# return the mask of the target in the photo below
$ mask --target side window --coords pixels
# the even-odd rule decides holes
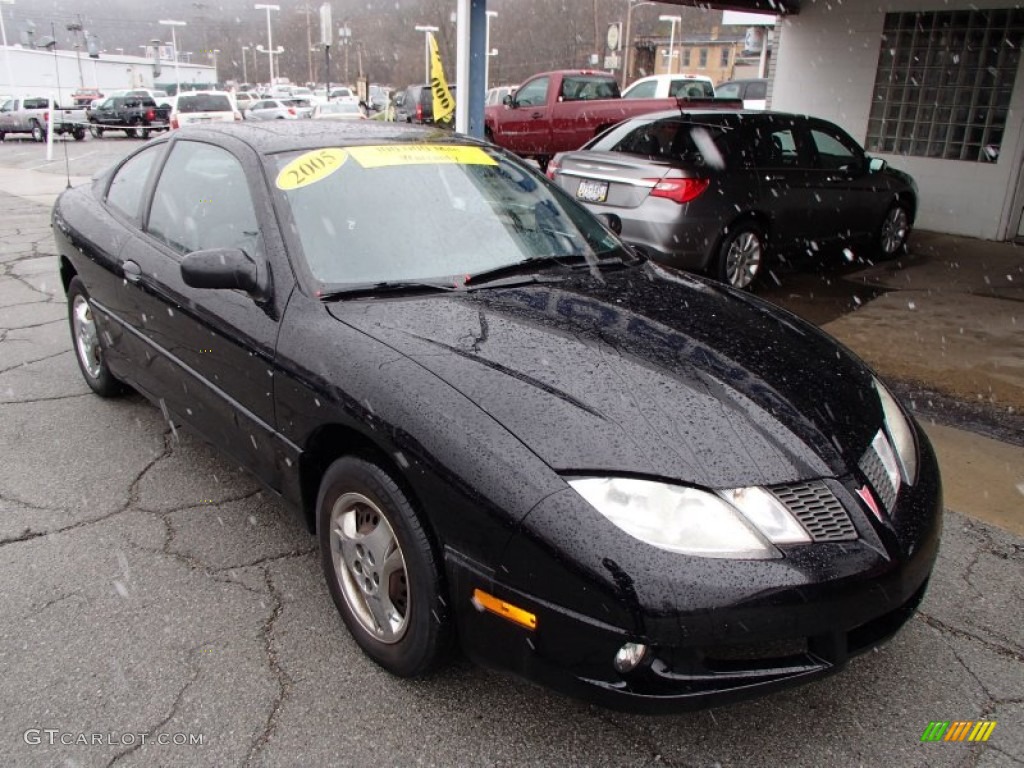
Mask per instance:
[[[193,141],[177,141],[174,146],[155,189],[148,225],[149,234],[183,254],[198,250],[214,248],[239,248],[255,258],[261,249],[258,222],[242,166],[235,157],[224,149]]]
[[[546,104],[549,81],[549,77],[541,77],[531,81],[517,91],[516,98],[518,105],[523,106],[540,106]]]
[[[821,127],[811,128],[810,134],[818,157],[818,167],[829,170],[852,169],[860,163],[860,156],[844,143],[839,136],[827,131]]]
[[[801,166],[796,140],[795,129],[790,125],[775,125],[768,123],[759,126],[755,132],[755,158],[758,166],[768,168],[796,168]]]
[[[14,107],[14,100],[6,100],[0,108],[0,112],[9,112],[13,111]]]
[[[625,98],[651,98],[655,97],[657,85],[656,81],[648,81],[638,84],[630,89]]]
[[[751,100],[761,100],[766,99],[766,83],[762,82],[756,82],[748,84],[745,97]]]
[[[688,80],[673,80],[670,84],[669,97],[696,98],[703,98],[707,96],[705,85],[704,81]]]
[[[732,83],[720,86],[716,90],[716,96],[720,98],[729,98],[733,99],[740,98],[740,84],[736,83]]]
[[[147,179],[155,162],[163,153],[166,145],[158,145],[144,150],[127,160],[116,172],[107,191],[106,201],[112,207],[136,223],[140,223],[140,206]]]

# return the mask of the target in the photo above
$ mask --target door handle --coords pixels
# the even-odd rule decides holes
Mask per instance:
[[[539,119],[543,117],[543,113],[538,111],[531,114],[531,118],[534,119]]]
[[[766,174],[764,178],[765,181],[781,181],[785,179],[785,175],[773,174]]]
[[[140,266],[135,262],[131,260],[125,260],[122,265],[124,278],[129,282],[136,283],[140,280],[142,273]]]

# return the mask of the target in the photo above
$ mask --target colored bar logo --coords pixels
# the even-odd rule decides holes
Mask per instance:
[[[965,741],[974,742],[987,742],[998,722],[994,721],[931,721],[924,730],[921,737],[921,742],[933,742],[944,741],[961,742]]]

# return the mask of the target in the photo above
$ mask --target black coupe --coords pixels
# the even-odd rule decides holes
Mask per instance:
[[[329,590],[350,632],[369,656],[395,674],[412,677],[438,666],[457,642],[471,658],[608,706],[667,712],[743,698],[827,674],[896,632],[921,601],[936,556],[941,524],[941,484],[933,451],[912,418],[862,362],[822,332],[748,294],[654,264],[637,255],[566,193],[501,149],[430,128],[378,123],[267,123],[190,127],[147,143],[88,186],[66,191],[54,206],[53,225],[77,358],[86,381],[102,397],[133,388],[246,467],[293,508],[319,540]]]

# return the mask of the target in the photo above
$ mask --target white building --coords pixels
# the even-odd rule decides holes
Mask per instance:
[[[1008,2],[949,0],[802,0],[796,13],[782,18],[774,29],[776,41],[769,108],[816,115],[839,124],[872,154],[913,175],[920,189],[917,228],[998,240],[1024,236],[1022,175],[1024,107],[1024,77],[1020,77],[1024,44],[1024,11]]]
[[[217,81],[214,67],[179,62],[176,73],[173,61],[160,61],[160,74],[154,77],[154,59],[145,57],[104,53],[96,60],[83,53],[79,56],[73,51],[53,51],[23,48],[19,46],[0,47],[0,94],[15,96],[47,96],[53,94],[57,102],[63,105],[71,105],[71,94],[81,88],[97,88],[102,92],[118,89],[174,87],[178,76],[183,85],[211,85]]]

